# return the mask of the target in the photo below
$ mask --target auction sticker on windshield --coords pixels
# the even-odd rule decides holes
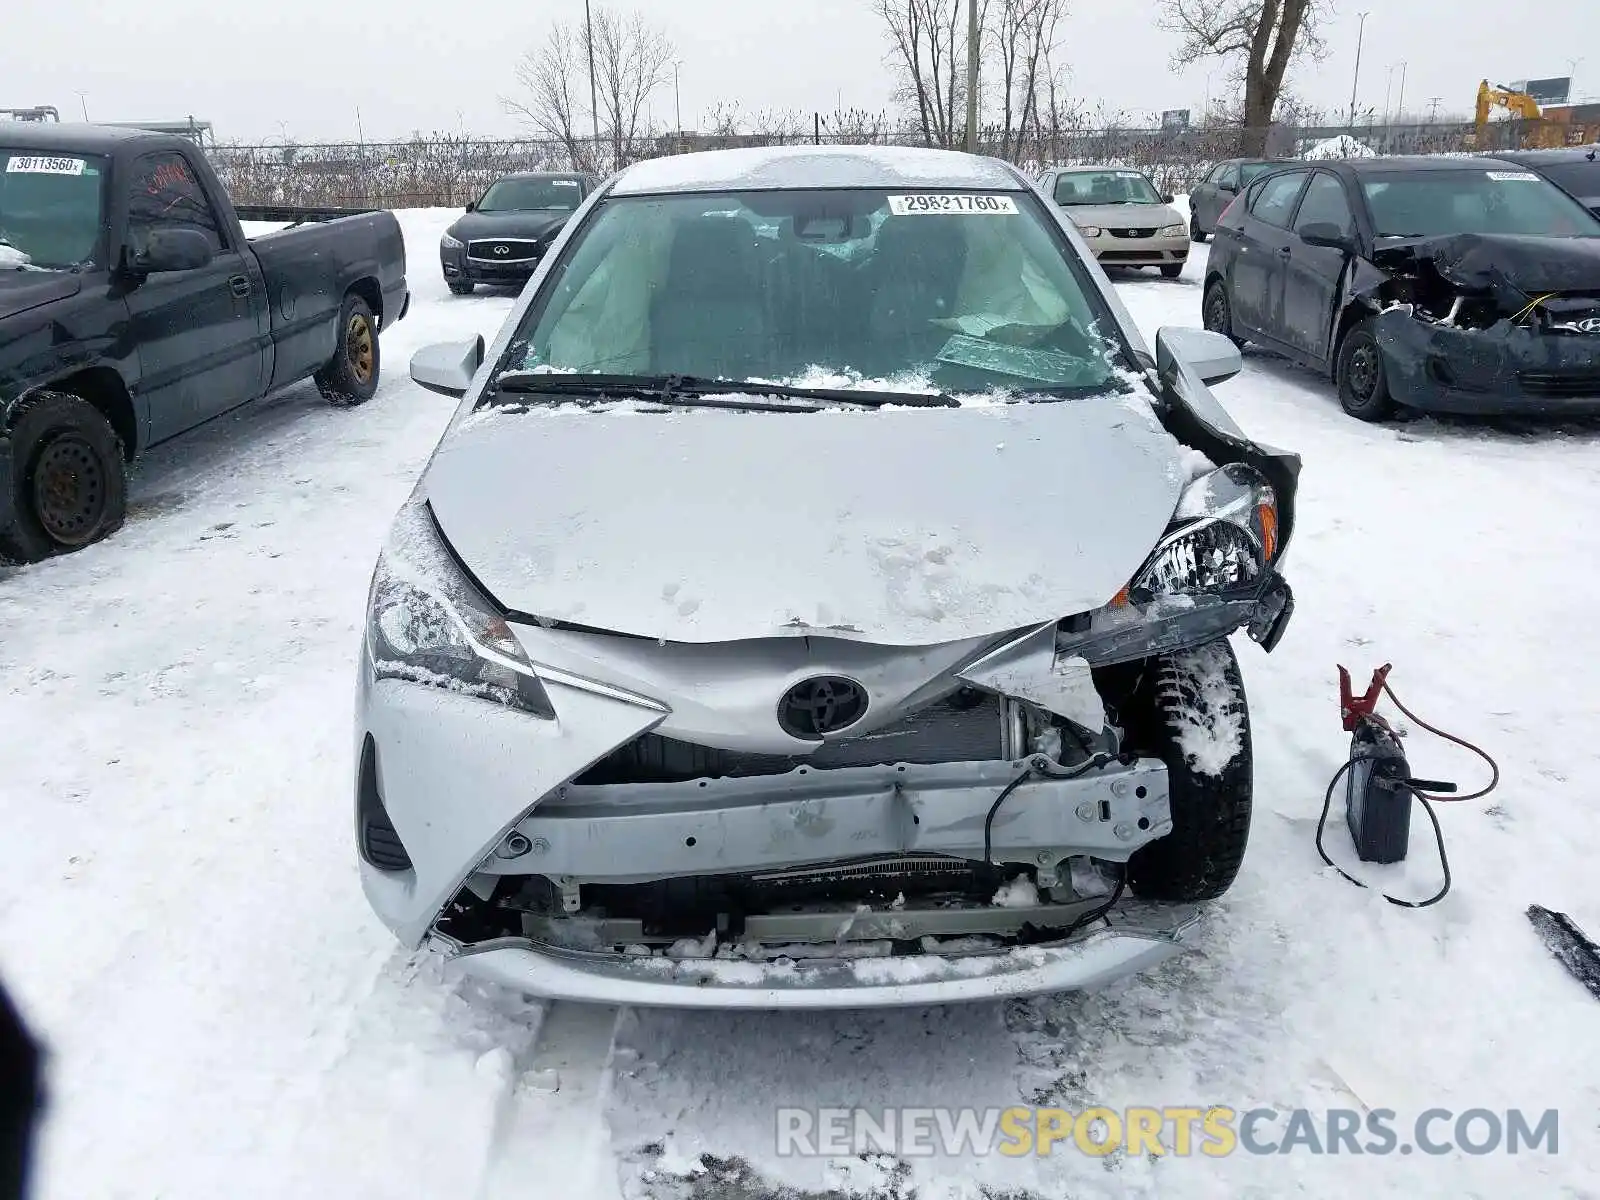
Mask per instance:
[[[952,194],[889,195],[888,202],[891,214],[897,216],[931,214],[1014,215],[1019,211],[1013,198],[1004,195]]]
[[[86,164],[85,160],[79,158],[36,156],[12,156],[8,161],[6,169],[7,173],[36,173],[70,175],[83,175]]]
[[[1490,171],[1486,173],[1490,179],[1497,181],[1515,181],[1538,182],[1539,176],[1530,172],[1498,171]]]

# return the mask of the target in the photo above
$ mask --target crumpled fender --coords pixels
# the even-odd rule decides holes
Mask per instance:
[[[1160,382],[1158,402],[1153,406],[1163,427],[1181,443],[1204,454],[1219,467],[1236,461],[1259,470],[1275,490],[1278,505],[1280,556],[1288,548],[1294,531],[1298,482],[1302,461],[1298,454],[1257,443],[1241,432],[1218,402],[1164,344],[1157,344],[1157,372]]]

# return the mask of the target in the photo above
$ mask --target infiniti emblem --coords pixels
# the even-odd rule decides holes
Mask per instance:
[[[867,697],[864,689],[858,684],[846,678],[835,676],[819,676],[802,681],[784,694],[778,705],[778,721],[784,731],[797,738],[813,740],[848,727],[860,720],[867,710]]]
[[[510,251],[507,245],[501,244],[494,247],[493,251],[496,255],[503,256],[508,255]]]

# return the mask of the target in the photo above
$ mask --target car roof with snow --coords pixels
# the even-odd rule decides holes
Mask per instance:
[[[1010,165],[995,159],[948,150],[914,147],[823,146],[784,146],[707,151],[647,160],[626,168],[615,177],[609,190],[612,195],[800,189],[955,188],[1021,192],[1031,188],[1023,175]]]

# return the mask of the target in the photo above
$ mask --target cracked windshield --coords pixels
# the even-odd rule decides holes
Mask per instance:
[[[676,374],[720,380],[887,391],[1048,391],[1054,394],[1091,394],[1119,388],[1115,345],[1097,332],[1108,323],[1029,195],[1016,194],[800,190],[619,199],[602,206],[570,252],[546,307],[534,310],[517,340],[523,371],[651,377]]]

